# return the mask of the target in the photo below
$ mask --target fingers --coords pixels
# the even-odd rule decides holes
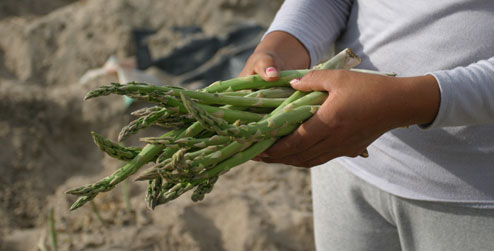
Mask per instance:
[[[335,145],[331,139],[327,139],[322,141],[321,141],[307,149],[300,149],[300,151],[295,154],[290,155],[281,157],[275,156],[267,156],[263,154],[255,158],[258,161],[262,161],[268,163],[279,163],[301,167],[308,167],[308,168],[323,164],[335,158],[342,156],[353,157],[351,158],[360,157],[364,157],[362,153],[367,153],[366,149],[361,147],[357,147],[353,145],[349,145],[345,144],[341,145]]]
[[[256,157],[256,161],[262,161],[266,163],[280,163],[294,166],[310,168],[327,162],[339,156],[330,150],[326,149],[322,152],[318,145],[317,147],[311,147],[311,150],[307,150],[303,152],[301,152],[296,155],[292,155],[281,158],[260,157]],[[317,151],[312,151],[315,149]]]
[[[281,139],[264,153],[267,156],[277,158],[282,158],[286,156],[292,155],[296,155],[308,149],[312,146],[317,144],[321,141],[327,137],[327,133],[326,126],[322,121],[320,117],[319,110],[315,115],[298,127],[294,132],[287,136]]]
[[[264,80],[269,81],[274,81],[278,79],[280,74],[277,66],[276,65],[274,58],[268,54],[262,54],[258,56],[258,58],[255,63],[254,68],[255,73],[259,74]]]
[[[247,61],[247,62],[242,70],[238,75],[238,77],[244,77],[250,75],[257,74],[254,72],[254,68],[250,65],[252,64],[249,59],[249,61]]]
[[[307,92],[312,91],[330,91],[330,83],[336,79],[341,72],[337,70],[316,70],[310,72],[303,77],[298,79],[293,79],[290,83],[293,88],[298,90]]]
[[[313,159],[307,160],[302,163],[301,167],[305,167],[309,168],[323,164],[335,158],[336,156],[333,154],[327,153],[314,157]]]
[[[253,54],[249,59],[239,76],[240,77],[246,76],[254,74],[259,74],[264,80],[269,81],[274,81],[279,79],[280,75],[280,67],[276,63],[276,61],[273,56],[268,53],[261,53],[257,54]]]

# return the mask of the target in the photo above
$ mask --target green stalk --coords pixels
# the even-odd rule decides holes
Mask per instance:
[[[140,117],[145,116],[153,112],[156,112],[164,108],[161,106],[154,106],[152,107],[146,107],[136,110],[132,112],[131,113],[132,116]],[[178,113],[178,109],[170,109],[170,108],[168,109],[174,112]]]
[[[206,104],[213,104],[228,105],[254,107],[276,107],[280,105],[284,100],[283,98],[270,98],[256,97],[252,97],[248,95],[242,97],[234,96],[224,95],[220,93],[209,93],[197,91],[190,91],[174,90],[170,92],[173,96],[178,97],[183,94],[184,95],[194,99],[197,99],[199,103]]]
[[[284,100],[273,98],[269,99],[265,98],[232,96],[215,93],[214,94],[200,91],[189,90],[185,90],[163,86],[150,85],[143,83],[132,82],[124,85],[116,83],[108,86],[103,86],[91,91],[86,95],[85,99],[112,94],[126,95],[130,97],[137,97],[149,95],[151,97],[157,97],[158,100],[163,97],[170,96],[178,97],[183,94],[191,98],[199,100],[200,103],[207,104],[214,104],[229,105],[244,106],[267,107],[277,107]]]
[[[52,207],[49,212],[49,224],[50,242],[50,247],[51,251],[55,251],[58,249],[57,246],[57,235],[55,225],[54,210]]]
[[[344,69],[348,70],[356,66],[361,63],[361,59],[356,56],[353,51],[348,48],[340,52],[327,61],[314,67],[313,69],[315,70],[328,69]]]
[[[287,98],[291,96],[295,91],[293,88],[289,87],[272,87],[274,88],[261,89],[256,91],[251,94],[247,95],[250,97],[263,98]]]
[[[262,89],[258,90],[247,95],[245,96],[247,97],[268,98],[287,98],[291,96],[295,91],[293,88],[289,87],[274,87],[276,88]],[[255,108],[257,107],[255,107],[235,106],[231,105],[227,105],[223,106],[223,108],[231,110],[245,110]],[[256,108],[259,109],[266,109],[264,108]],[[260,112],[255,112],[258,113]]]
[[[254,91],[250,90],[240,90],[240,91],[224,92],[220,93],[223,95],[234,96],[239,96],[241,97],[246,96],[252,93]]]
[[[232,138],[228,137],[215,135],[209,138],[199,138],[187,137],[176,139],[169,137],[168,138],[152,137],[141,138],[141,141],[151,144],[166,146],[170,147],[170,145],[175,145],[181,148],[193,148],[191,147],[203,148],[208,146],[225,144],[230,142]]]
[[[197,177],[195,181],[191,182],[193,185],[198,184],[204,180],[211,178],[217,175],[220,175],[226,172],[232,168],[248,161],[257,156],[261,153],[268,149],[271,145],[275,143],[278,138],[274,137],[275,138],[270,138],[259,142],[255,144],[247,149],[241,152],[236,153],[235,155],[228,159],[220,163],[211,169],[206,171]]]
[[[279,80],[271,82],[267,82],[258,75],[253,75],[242,77],[232,79],[224,81],[217,81],[213,83],[209,86],[203,89],[204,92],[213,93],[227,91],[236,91],[246,89],[264,89],[274,87],[288,87],[290,86],[289,82],[293,79],[302,77],[311,70],[288,70],[286,71],[281,71]]]
[[[298,107],[309,105],[322,105],[328,96],[328,92],[315,91],[313,91],[309,93],[303,93],[306,94],[302,97],[284,106],[279,109],[275,110],[272,114],[276,114],[286,112],[294,109]]]
[[[172,112],[166,108],[161,108],[161,109],[149,113],[131,122],[126,126],[122,128],[120,132],[118,137],[118,141],[120,142],[126,139],[130,135],[137,133],[139,130],[150,127],[156,123],[161,119],[168,117],[178,112]]]
[[[127,213],[131,213],[132,210],[130,201],[129,186],[127,179],[122,182],[122,194],[125,205],[125,210],[126,208]]]
[[[350,69],[350,71],[358,72],[363,73],[369,74],[373,74],[387,76],[395,77],[397,75],[396,73],[384,72],[372,71],[374,70],[359,69],[353,68],[355,69]]]
[[[187,111],[184,105],[177,99],[171,96],[160,96],[160,92],[150,92],[133,94],[131,93],[143,87],[150,87],[139,84],[127,84],[130,85],[135,85],[131,88],[126,85],[113,84],[110,86],[103,86],[90,92],[85,98],[88,99],[104,95],[114,94],[125,95],[135,99],[158,103],[167,106],[172,106],[172,108],[178,108],[181,113],[186,113]],[[253,121],[257,121],[263,117],[263,115],[249,112],[232,110],[203,104],[199,104],[202,108],[216,116],[221,117],[230,122],[240,120],[248,122]],[[242,97],[234,97],[238,99]]]

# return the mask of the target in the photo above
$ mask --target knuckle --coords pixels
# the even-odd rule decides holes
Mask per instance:
[[[337,69],[338,70],[333,70],[331,71],[330,80],[333,86],[339,86],[342,84],[347,82],[349,78],[347,70]]]
[[[333,70],[332,69],[331,73],[334,80],[336,80],[345,79],[347,74],[347,70],[337,69]]]
[[[261,59],[261,62],[264,64],[274,64],[274,60],[272,56],[268,54],[264,54]]]

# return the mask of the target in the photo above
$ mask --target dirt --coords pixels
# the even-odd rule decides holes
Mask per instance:
[[[112,76],[100,77],[82,86],[78,80],[87,70],[101,66],[112,54],[121,59],[135,55],[130,32],[137,28],[156,29],[158,33],[150,40],[163,55],[187,41],[169,30],[175,26],[200,26],[206,36],[222,36],[239,24],[259,24],[267,27],[282,1],[207,0],[123,0],[103,1],[95,0],[23,1],[5,0],[0,5],[0,250],[37,250],[49,246],[48,212],[54,208],[58,250],[313,250],[312,218],[310,194],[310,178],[307,170],[281,165],[269,165],[251,161],[234,169],[221,177],[214,189],[202,202],[193,203],[187,194],[152,211],[144,204],[145,184],[131,181],[97,197],[94,201],[102,220],[98,219],[90,204],[72,212],[67,209],[76,198],[63,193],[68,189],[96,181],[120,167],[122,163],[104,155],[92,142],[90,131],[94,131],[116,140],[120,128],[129,122],[130,118],[121,98],[111,96],[82,102],[82,98],[90,89],[118,80]],[[129,140],[137,145],[139,136],[160,134],[160,129],[152,129]],[[123,188],[129,189],[130,205],[125,204]]]

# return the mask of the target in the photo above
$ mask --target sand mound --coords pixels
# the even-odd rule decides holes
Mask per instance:
[[[68,189],[94,181],[116,170],[122,163],[103,155],[93,144],[89,132],[94,130],[112,139],[116,139],[119,129],[130,120],[120,97],[108,97],[82,102],[82,98],[89,89],[118,80],[113,77],[101,77],[84,85],[78,83],[79,78],[89,69],[101,66],[111,54],[123,59],[135,54],[130,32],[137,28],[155,29],[157,33],[149,40],[154,56],[163,56],[190,40],[171,31],[173,27],[200,26],[204,36],[223,36],[240,24],[268,25],[281,1],[205,0],[162,1],[152,0],[74,1],[66,0],[38,2],[6,0],[0,4],[0,154],[0,250],[36,250],[39,243],[47,243],[47,216],[50,208],[54,208],[59,250],[313,250],[310,181],[307,170],[279,165],[268,165],[251,162],[234,169],[219,180],[214,190],[203,202],[192,203],[187,195],[152,211],[146,208],[143,200],[145,184],[130,182],[94,199],[102,220],[98,219],[89,204],[74,212],[68,212],[68,206],[76,199],[62,193]],[[129,205],[122,194],[122,188],[129,189]],[[160,133],[158,128],[145,133],[152,135]],[[129,140],[136,142],[139,135]]]

